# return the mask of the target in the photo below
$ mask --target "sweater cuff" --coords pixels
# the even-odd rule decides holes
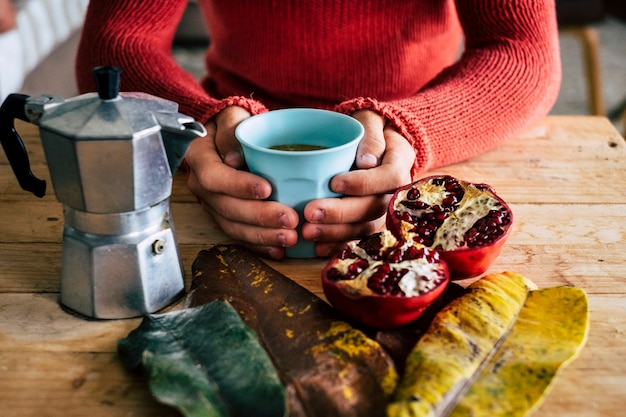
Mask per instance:
[[[263,104],[258,101],[242,96],[232,96],[217,100],[209,109],[208,109],[203,118],[203,123],[207,123],[210,119],[227,107],[234,106],[238,106],[244,108],[252,115],[263,113],[269,110]]]
[[[415,151],[416,157],[411,171],[412,179],[417,179],[419,174],[423,172],[430,167],[432,160],[432,155],[426,131],[423,125],[420,121],[417,116],[389,103],[381,102],[373,98],[365,97],[359,97],[340,103],[333,109],[338,112],[350,115],[359,110],[370,110],[379,113],[385,120],[385,124],[393,127],[411,144]]]

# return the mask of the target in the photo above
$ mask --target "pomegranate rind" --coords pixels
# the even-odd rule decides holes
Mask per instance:
[[[442,295],[449,282],[449,277],[428,293],[413,297],[403,297],[391,295],[381,295],[375,294],[359,295],[348,293],[334,282],[324,277],[322,283],[323,291],[328,301],[342,314],[354,321],[376,329],[385,330],[396,328],[409,323],[420,317],[427,307]]]
[[[488,245],[473,247],[459,247],[448,250],[427,247],[439,253],[442,259],[448,264],[451,280],[457,280],[479,276],[486,272],[490,266],[500,254],[504,245],[513,229],[514,219],[513,213],[509,206],[502,198],[498,196],[493,188],[487,184],[472,183],[446,175],[435,175],[420,179],[397,189],[394,193],[388,205],[386,220],[386,227],[398,240],[413,242],[418,234],[412,231],[414,225],[400,218],[395,215],[396,205],[400,195],[413,188],[420,188],[421,184],[429,183],[434,179],[441,179],[445,177],[450,177],[459,182],[465,188],[472,186],[481,188],[500,204],[509,213],[509,223],[503,227],[504,233],[496,238]]]

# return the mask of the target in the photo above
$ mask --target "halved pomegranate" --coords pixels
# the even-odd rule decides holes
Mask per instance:
[[[429,305],[442,294],[449,281],[449,274],[447,265],[439,259],[439,255],[420,244],[397,240],[388,230],[368,236],[357,243],[352,242],[342,251],[330,259],[322,272],[322,287],[329,302],[339,311],[353,320],[378,329],[390,329],[410,322],[418,318]]]
[[[506,202],[497,195],[491,186],[484,184],[476,184],[460,180],[450,176],[431,176],[402,187],[395,192],[389,204],[386,221],[387,227],[398,239],[422,244],[440,253],[441,257],[449,266],[452,280],[473,277],[484,273],[499,254],[512,229],[513,214]]]

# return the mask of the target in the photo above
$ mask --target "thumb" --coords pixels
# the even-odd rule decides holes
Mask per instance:
[[[352,114],[352,117],[358,120],[364,127],[364,136],[359,145],[357,150],[356,161],[356,166],[361,169],[367,169],[379,166],[386,148],[386,144],[383,133],[384,123],[384,118],[379,114],[370,110],[361,110]]]
[[[251,116],[249,112],[241,107],[235,106],[231,106],[225,108],[215,116],[216,131],[215,140],[217,150],[224,163],[234,168],[241,168],[244,164],[241,148],[235,136],[235,130],[238,124]]]

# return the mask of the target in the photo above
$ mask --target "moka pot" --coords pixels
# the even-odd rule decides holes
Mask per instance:
[[[102,319],[130,318],[158,311],[175,301],[184,291],[184,271],[179,255],[169,204],[173,174],[180,165],[190,141],[207,133],[203,125],[180,113],[176,103],[142,93],[119,93],[121,70],[115,67],[99,67],[93,70],[99,91],[68,99],[47,95],[37,96],[10,94],[0,108],[0,141],[21,187],[39,197],[45,196],[46,183],[31,172],[28,156],[21,139],[14,127],[14,119],[20,119],[38,126],[56,197],[63,205],[64,219],[60,300],[62,305],[85,316]]]

